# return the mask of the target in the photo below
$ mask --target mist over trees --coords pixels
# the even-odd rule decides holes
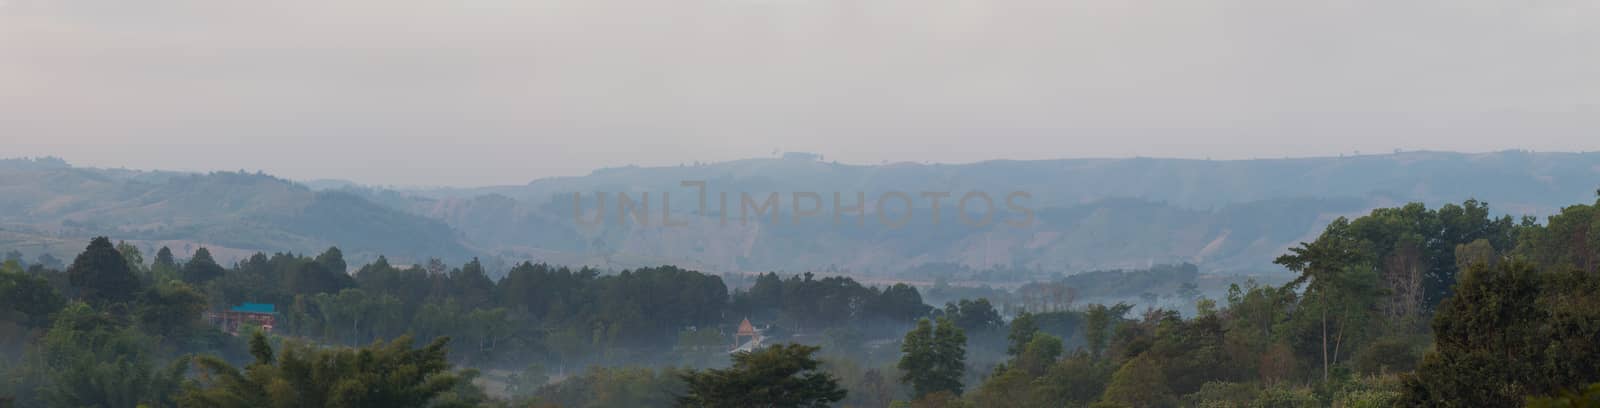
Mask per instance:
[[[820,363],[812,357],[819,347],[792,344],[779,344],[753,352],[734,354],[732,368],[687,372],[683,376],[688,392],[677,402],[684,406],[727,407],[747,406],[800,407],[826,406],[844,399],[846,392],[830,374],[819,370]]]
[[[719,367],[733,362],[735,374],[759,368],[740,368],[727,354],[732,326],[746,315],[781,322],[785,328],[768,325],[771,336],[787,330],[795,335],[847,340],[861,332],[894,333],[932,311],[911,286],[870,287],[845,277],[763,275],[751,289],[731,291],[720,277],[669,266],[608,272],[524,262],[496,281],[476,259],[452,268],[435,259],[425,264],[397,266],[382,257],[350,273],[338,247],[314,256],[258,253],[228,267],[220,266],[203,246],[182,261],[164,246],[146,266],[136,247],[124,245],[120,253],[107,237],[93,239],[66,272],[7,261],[2,281],[6,331],[0,357],[0,394],[18,404],[201,406],[426,406],[440,398],[486,399],[472,382],[484,374],[450,367],[470,366],[517,371],[511,375],[495,374],[495,383],[563,375],[561,386],[525,382],[518,394],[501,396],[530,401],[588,400],[596,390],[575,388],[589,379],[609,388],[615,371],[585,371],[585,367],[645,364],[664,370],[644,377],[665,384],[682,384],[677,367]],[[397,389],[387,396],[357,395],[350,390],[372,388],[364,383],[341,384],[329,379],[409,368],[382,362],[385,355],[418,366],[416,390]],[[275,305],[276,327],[239,325],[237,337],[218,328],[206,315],[246,303]],[[815,347],[782,359],[816,370]],[[803,400],[839,401],[845,392],[835,385]],[[413,347],[406,336],[435,339],[420,356],[408,357]],[[619,396],[620,401],[672,401],[652,393],[638,398]],[[327,354],[367,345],[358,354]],[[826,385],[809,380],[805,388]],[[374,357],[377,362],[348,365]]]
[[[1002,289],[866,285],[849,277],[767,273],[746,277],[710,275],[673,266],[607,271],[524,262],[494,280],[479,261],[395,265],[383,256],[353,269],[337,247],[316,254],[255,254],[230,266],[219,265],[204,247],[183,257],[164,247],[147,259],[138,248],[97,236],[61,270],[8,255],[0,269],[0,402],[25,406],[745,406],[753,400],[772,406],[1356,406],[1426,405],[1475,406],[1561,405],[1584,399],[1600,379],[1599,248],[1600,203],[1570,206],[1545,221],[1492,216],[1487,203],[1471,200],[1430,209],[1417,203],[1334,221],[1315,239],[1290,248],[1277,262],[1297,276],[1281,286],[1235,281],[1219,292],[1196,286],[1192,264],[1095,273]],[[247,303],[274,305],[275,326],[217,326],[209,314]],[[731,355],[733,329],[745,318],[755,322],[768,344]],[[1086,290],[1126,295],[1138,290],[1140,303],[1076,303]],[[933,306],[923,296],[934,293],[986,293]],[[1180,314],[1173,302],[1194,303]]]

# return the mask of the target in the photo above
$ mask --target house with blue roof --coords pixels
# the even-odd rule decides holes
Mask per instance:
[[[237,335],[240,327],[246,324],[259,325],[263,331],[272,332],[276,322],[276,308],[274,304],[258,303],[250,303],[246,302],[219,312],[206,312],[206,319],[222,330]]]

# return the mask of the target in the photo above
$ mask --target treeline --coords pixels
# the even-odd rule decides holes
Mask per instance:
[[[750,289],[733,295],[731,310],[739,315],[760,321],[775,322],[779,325],[799,330],[819,331],[864,322],[884,322],[909,323],[920,317],[927,316],[933,308],[925,304],[917,288],[904,284],[895,284],[882,289],[865,286],[848,277],[835,276],[816,279],[814,274],[809,272],[784,279],[774,272],[760,275]]]
[[[1077,293],[1084,293],[1102,297],[1132,297],[1160,291],[1182,291],[1186,284],[1192,285],[1199,274],[1198,266],[1185,263],[1174,265],[1154,265],[1147,269],[1131,270],[1107,270],[1091,271],[1072,275],[1059,279],[1059,283],[1074,289]]]
[[[407,336],[424,339],[451,338],[450,364],[512,370],[510,391],[525,398],[541,390],[554,398],[582,381],[546,390],[542,379],[591,366],[624,365],[687,367],[726,365],[734,327],[743,317],[755,318],[777,340],[786,334],[821,333],[851,325],[894,334],[932,312],[915,288],[901,284],[879,289],[842,277],[762,275],[751,290],[730,293],[720,277],[668,266],[603,273],[599,270],[524,263],[513,268],[500,280],[491,279],[477,260],[452,268],[436,260],[420,265],[393,265],[383,257],[352,272],[337,247],[315,256],[259,253],[224,268],[202,247],[184,261],[162,247],[149,263],[135,246],[95,238],[65,271],[9,260],[0,271],[0,351],[0,394],[22,405],[83,405],[130,406],[136,402],[163,405],[173,404],[187,355],[212,355],[234,365],[264,361],[241,340],[205,322],[204,314],[244,303],[268,303],[277,306],[273,342],[355,346]],[[263,331],[246,325],[241,334]],[[121,373],[145,373],[127,378]]]
[[[1520,406],[1529,403],[1563,403],[1537,399],[1580,390],[1600,379],[1600,270],[1595,270],[1600,256],[1600,203],[1568,207],[1541,226],[1530,218],[1490,217],[1487,204],[1471,201],[1430,210],[1419,204],[1378,210],[1353,220],[1337,219],[1314,241],[1295,247],[1276,261],[1299,276],[1285,286],[1234,285],[1224,299],[1199,299],[1196,316],[1185,318],[1172,311],[1148,308],[1128,319],[1095,304],[1079,311],[1084,346],[1069,351],[1062,340],[1040,330],[1029,315],[1011,321],[1012,357],[954,403],[981,406],[1131,406]],[[947,402],[948,396],[929,395],[922,398]]]

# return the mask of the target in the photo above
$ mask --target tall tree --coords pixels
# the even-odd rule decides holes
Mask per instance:
[[[1360,323],[1375,303],[1377,276],[1371,266],[1361,263],[1366,259],[1360,241],[1352,234],[1349,221],[1342,217],[1332,222],[1317,240],[1290,249],[1290,253],[1279,257],[1274,262],[1301,275],[1286,286],[1293,287],[1306,284],[1305,299],[1309,301],[1301,304],[1304,309],[1297,315],[1316,320],[1313,328],[1320,342],[1319,346],[1322,376],[1325,381],[1329,379],[1332,364],[1339,360],[1347,339],[1360,329]]]
[[[480,261],[475,257],[459,269],[451,272],[449,279],[452,294],[461,299],[466,308],[474,308],[487,307],[494,303],[494,297],[495,283],[487,275]]]
[[[150,275],[152,281],[164,281],[176,279],[181,279],[179,272],[180,267],[171,251],[168,247],[163,246],[158,250],[150,267]]]
[[[67,271],[70,283],[74,286],[80,288],[83,297],[93,303],[124,302],[131,300],[140,289],[140,281],[131,271],[121,253],[117,252],[107,237],[95,237],[84,251],[77,256]]]
[[[186,282],[194,284],[200,284],[222,276],[226,270],[216,262],[207,248],[201,246],[194,253],[190,260],[185,263],[181,271],[182,279]]]
[[[680,406],[703,407],[826,407],[845,398],[846,392],[832,375],[818,370],[819,362],[812,357],[819,347],[794,344],[778,344],[752,352],[741,352],[733,356],[734,363],[731,368],[688,372],[682,376],[688,386],[688,393],[677,401]]]
[[[965,349],[966,337],[963,331],[947,318],[939,318],[937,325],[924,318],[919,320],[915,328],[906,334],[902,346],[903,355],[897,366],[904,372],[900,382],[910,384],[913,388],[913,396],[918,397],[942,391],[948,391],[959,395],[963,389],[962,378],[965,368]]]
[[[319,263],[327,270],[343,274],[348,274],[348,266],[343,257],[342,251],[338,247],[334,246],[329,248],[315,258],[315,262]]]

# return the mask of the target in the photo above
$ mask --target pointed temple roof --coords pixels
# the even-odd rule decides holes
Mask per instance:
[[[741,336],[753,336],[757,334],[753,326],[748,319],[749,318],[744,318],[740,324],[737,330],[736,335]]]

